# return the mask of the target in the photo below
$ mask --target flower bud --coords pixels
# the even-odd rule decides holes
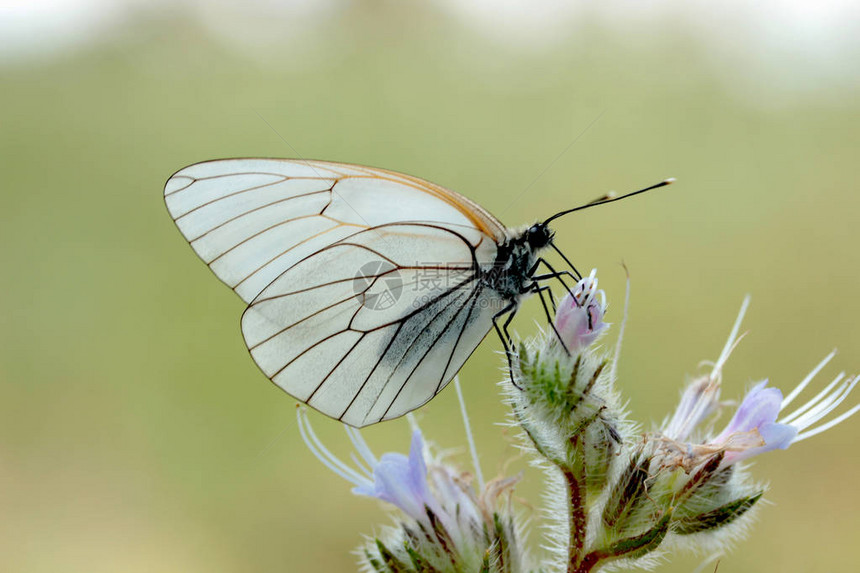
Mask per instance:
[[[571,352],[575,352],[594,343],[608,326],[603,320],[607,308],[604,290],[598,290],[598,281],[595,275],[597,270],[592,270],[589,276],[580,280],[572,291],[565,295],[558,307],[555,319],[555,328],[566,348]]]

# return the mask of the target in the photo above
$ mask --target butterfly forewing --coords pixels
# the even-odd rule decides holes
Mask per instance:
[[[480,269],[494,263],[498,244],[506,238],[505,228],[482,208],[454,192],[410,176],[373,168],[324,162],[263,159],[236,159],[206,162],[181,169],[166,183],[165,198],[169,211],[191,246],[220,278],[250,304],[242,318],[242,330],[254,360],[268,377],[294,397],[333,417],[358,427],[399,416],[427,402],[452,378],[492,326],[492,318],[506,303],[495,291],[486,288],[479,279]]]
[[[178,227],[197,253],[224,282],[248,303],[282,272],[306,256],[359,230],[387,223],[406,221],[426,221],[475,229],[497,241],[505,240],[505,228],[488,213],[464,197],[428,182],[409,176],[379,169],[327,162],[268,159],[227,159],[200,163],[182,169],[169,179],[165,188],[165,202]]]

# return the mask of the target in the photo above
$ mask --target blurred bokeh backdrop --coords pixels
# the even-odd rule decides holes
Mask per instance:
[[[231,156],[297,156],[368,164],[416,174],[464,193],[513,226],[587,201],[609,190],[628,191],[673,175],[679,183],[652,195],[559,220],[558,241],[581,269],[598,268],[617,324],[621,317],[625,261],[632,275],[631,311],[619,380],[634,416],[648,427],[675,406],[680,386],[701,360],[716,358],[745,293],[753,295],[745,338],[726,368],[724,396],[737,397],[756,379],[791,388],[834,346],[841,351],[825,376],[860,369],[860,176],[860,11],[849,1],[687,2],[433,1],[416,4],[382,0],[255,0],[242,3],[152,0],[7,0],[0,2],[0,565],[2,571],[353,572],[352,548],[389,519],[374,501],[351,496],[348,485],[320,465],[297,438],[294,401],[264,379],[245,352],[238,324],[243,304],[204,267],[175,229],[162,203],[162,183],[176,169],[200,160]],[[754,474],[773,486],[754,530],[720,565],[720,573],[854,571],[860,519],[858,419],[838,429],[755,461]],[[501,375],[498,341],[490,337],[461,372],[485,473],[524,470],[521,512],[539,522],[541,479],[513,450],[495,385]],[[455,396],[449,389],[418,414],[426,435],[468,467]],[[399,420],[366,431],[377,452],[408,447],[408,426]],[[343,456],[346,440],[336,423],[314,415],[319,434]],[[539,308],[533,300],[514,323],[521,336],[534,333]],[[703,558],[677,555],[661,571],[691,572]]]

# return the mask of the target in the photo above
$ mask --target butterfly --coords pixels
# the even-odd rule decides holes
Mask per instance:
[[[509,350],[508,325],[525,297],[537,293],[544,302],[548,279],[581,278],[569,260],[555,247],[549,222],[569,212],[623,198],[668,184],[671,180],[619,197],[606,197],[526,227],[510,229],[478,204],[453,191],[413,176],[382,169],[327,161],[247,158],[206,161],[185,167],[170,177],[163,192],[169,213],[188,242],[210,269],[248,304],[240,322],[244,339],[254,361],[269,379],[292,396],[324,414],[357,428],[402,416],[428,402],[446,386],[484,338],[494,328]],[[552,247],[571,268],[558,272],[540,255]]]

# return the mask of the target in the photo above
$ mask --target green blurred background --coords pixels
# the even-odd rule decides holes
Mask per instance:
[[[264,379],[245,352],[238,324],[243,304],[203,266],[176,230],[161,201],[163,183],[176,169],[200,160],[232,156],[308,157],[380,166],[421,176],[469,195],[511,226],[526,223],[614,190],[627,191],[674,175],[679,184],[641,198],[562,219],[557,223],[558,242],[583,271],[597,266],[617,324],[622,312],[625,261],[632,275],[631,311],[619,380],[634,416],[649,427],[673,407],[685,377],[718,354],[745,293],[752,293],[747,336],[726,368],[724,396],[739,397],[750,382],[765,377],[788,390],[836,345],[841,352],[823,377],[860,369],[860,257],[858,253],[859,45],[853,9],[838,1],[806,14],[800,3],[714,6],[663,1],[650,8],[614,4],[573,10],[564,2],[536,2],[526,11],[508,2],[461,5],[445,0],[407,7],[405,2],[286,2],[282,4],[83,2],[72,11],[51,13],[60,3],[5,4],[7,37],[0,65],[0,290],[0,570],[34,572],[183,571],[354,571],[353,548],[388,519],[375,501],[351,496],[348,485],[319,464],[297,437],[294,401]],[[857,419],[835,430],[755,461],[754,475],[773,486],[754,530],[720,565],[720,572],[852,571],[859,523]],[[486,474],[525,468],[501,423],[499,342],[490,336],[460,373]],[[425,435],[445,449],[465,444],[452,389],[418,413]],[[397,420],[364,433],[378,452],[408,447],[408,426]],[[315,414],[312,420],[325,441],[345,456],[345,436],[336,424]],[[542,476],[527,468],[518,494],[539,507]],[[514,323],[520,335],[534,334],[539,306],[532,300]],[[702,558],[679,554],[660,571],[691,572]],[[524,504],[520,511],[539,522],[537,510]],[[469,467],[461,448],[453,458]]]

